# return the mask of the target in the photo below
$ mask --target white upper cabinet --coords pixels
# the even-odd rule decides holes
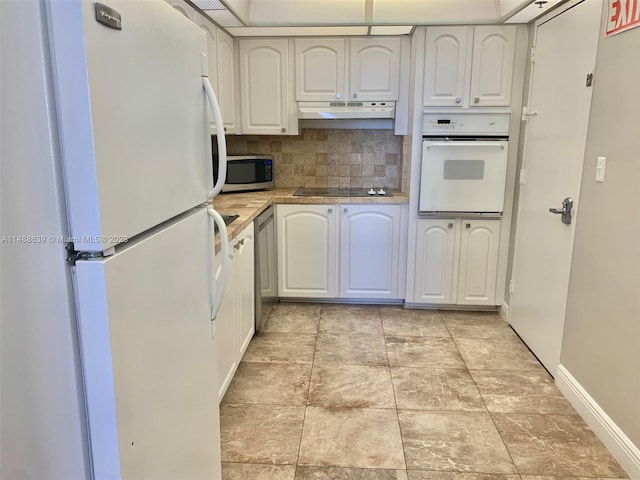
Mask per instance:
[[[279,134],[288,133],[290,111],[289,92],[289,40],[277,39],[260,40],[248,39],[241,39],[239,43],[241,87],[242,134]]]
[[[514,61],[516,26],[479,26],[477,27],[428,27],[426,33],[423,106],[457,106],[464,107],[509,106],[511,98],[511,90]]]
[[[462,106],[466,83],[465,78],[469,33],[472,27],[435,27],[427,28],[426,37],[424,87],[424,106]]]
[[[341,100],[345,94],[345,39],[295,39],[296,81],[296,100],[301,101],[324,101]]]
[[[399,87],[401,48],[401,39],[395,37],[371,38],[334,39],[295,39],[296,101],[335,101],[358,100],[368,101],[385,100],[393,101],[399,99]]]
[[[239,127],[236,116],[236,109],[235,100],[236,96],[234,57],[234,46],[233,39],[219,28],[217,31],[217,63],[218,67],[217,80],[217,88],[218,100],[222,115],[223,122],[226,133],[240,133]]]
[[[471,71],[471,79],[470,100],[472,106],[506,106],[510,104],[516,34],[515,27],[479,26],[474,28],[473,59]]]
[[[399,99],[399,85],[400,55],[401,43],[400,38],[352,38],[350,42],[350,99],[368,101],[386,100],[393,101]]]

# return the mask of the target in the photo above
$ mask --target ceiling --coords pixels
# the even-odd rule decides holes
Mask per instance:
[[[564,0],[189,0],[234,36],[283,35],[287,36],[322,35],[398,35],[410,33],[415,25],[527,23]]]

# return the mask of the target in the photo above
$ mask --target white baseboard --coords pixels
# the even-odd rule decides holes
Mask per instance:
[[[640,480],[640,450],[625,434],[577,381],[564,366],[560,365],[556,371],[555,380],[558,387],[584,420],[608,449],[627,473],[632,480]]]
[[[501,306],[498,309],[498,315],[507,323],[509,323],[510,315],[510,305],[503,301]]]

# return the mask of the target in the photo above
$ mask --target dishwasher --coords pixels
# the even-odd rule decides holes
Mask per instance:
[[[262,331],[266,325],[267,320],[274,305],[278,300],[278,288],[276,235],[275,214],[275,207],[271,206],[255,219],[254,224],[256,238],[255,247],[255,323],[256,331]]]

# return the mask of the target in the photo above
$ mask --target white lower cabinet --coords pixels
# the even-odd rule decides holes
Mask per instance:
[[[215,322],[218,358],[219,400],[221,401],[232,379],[244,353],[255,332],[254,314],[254,228],[252,223],[230,242],[229,251],[228,277],[223,300]],[[219,258],[216,277],[220,275]]]
[[[384,298],[393,299],[398,298],[398,281],[401,228],[401,205],[341,205],[340,210],[340,263],[339,270],[340,298]]]
[[[279,297],[330,298],[336,297],[337,238],[336,205],[300,205],[280,204],[276,208],[277,226],[278,273]]]
[[[418,219],[417,230],[414,301],[418,303],[431,304],[482,305],[495,305],[495,300],[500,226],[501,220],[465,219]]]
[[[357,205],[353,204],[334,205],[285,205],[277,205],[277,231],[278,255],[279,297],[313,298],[394,299],[403,297],[399,286],[402,240],[405,236],[402,229],[402,205]]]

